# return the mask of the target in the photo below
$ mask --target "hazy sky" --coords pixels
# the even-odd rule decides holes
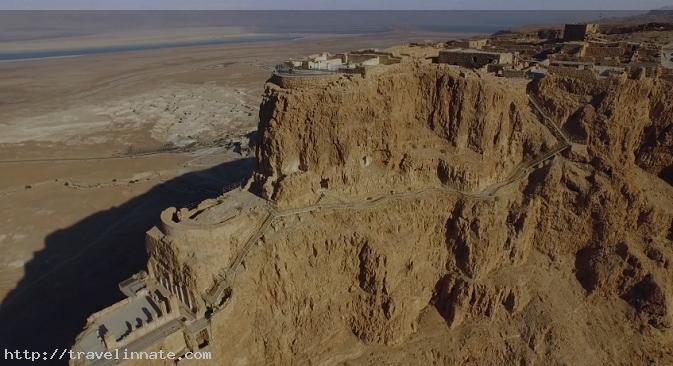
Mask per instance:
[[[357,10],[373,9],[378,10],[412,9],[423,10],[432,9],[509,10],[521,10],[525,9],[538,10],[628,10],[653,9],[673,5],[673,0],[558,0],[554,1],[546,0],[253,0],[94,0],[0,0],[0,10],[17,9],[149,9],[243,9],[247,10],[272,9],[299,9],[322,10],[334,9]]]

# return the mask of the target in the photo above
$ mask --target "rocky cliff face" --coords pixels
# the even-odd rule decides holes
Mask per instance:
[[[433,364],[602,365],[673,364],[672,308],[673,190],[668,174],[673,166],[671,143],[672,100],[670,84],[654,81],[597,82],[590,84],[550,77],[526,87],[547,114],[573,137],[573,146],[548,160],[536,160],[560,144],[528,102],[525,85],[436,65],[398,65],[366,77],[349,77],[285,89],[269,83],[262,105],[257,167],[250,189],[271,201],[277,215],[246,257],[233,285],[230,303],[212,318],[214,356],[226,364],[305,364],[309,365]]]
[[[343,78],[320,86],[311,85],[305,88],[284,89],[268,83],[260,114],[258,167],[255,177],[255,188],[265,197],[282,205],[298,205],[314,202],[324,193],[347,197],[362,196],[434,186],[449,186],[465,192],[476,192],[507,177],[514,167],[553,145],[556,141],[541,124],[528,106],[524,88],[493,78],[483,78],[470,72],[461,76],[456,69],[434,65],[423,64],[390,66],[379,74],[366,77]]]
[[[566,235],[583,233],[580,247],[569,246],[576,259],[575,269],[577,279],[589,295],[604,296],[611,300],[630,305],[633,317],[665,332],[670,326],[670,279],[669,265],[673,225],[671,213],[671,180],[669,175],[673,164],[673,96],[669,83],[654,80],[605,82],[600,85],[580,86],[571,80],[558,80],[550,78],[535,86],[536,91],[547,96],[547,104],[564,124],[576,123],[586,136],[586,150],[583,154],[569,155],[561,179],[561,191],[549,189],[541,197],[552,197],[566,190],[573,213],[563,208],[561,227],[548,232]]]
[[[657,175],[669,183],[673,182],[673,172],[670,167],[673,163],[673,93],[670,82],[657,79],[633,80],[603,80],[588,84],[574,79],[548,78],[532,87],[538,96],[546,102],[549,111],[579,141],[586,142],[597,158],[608,159],[625,166],[636,165],[650,173]]]
[[[335,80],[321,88],[284,89],[268,84],[262,108],[257,170],[252,187],[281,207],[300,206],[333,196],[344,202],[391,192],[418,192],[359,209],[334,209],[287,216],[264,238],[262,247],[246,261],[246,268],[234,286],[231,306],[215,319],[223,345],[219,355],[235,364],[266,363],[347,364],[607,364],[673,363],[671,324],[671,259],[673,255],[673,188],[665,176],[671,168],[671,86],[653,81],[583,84],[567,79],[548,78],[528,88],[543,104],[543,109],[575,138],[572,148],[491,197],[444,191],[423,191],[424,187],[445,186],[472,193],[510,176],[521,164],[557,143],[531,110],[522,86],[431,65],[416,65],[369,78]]]

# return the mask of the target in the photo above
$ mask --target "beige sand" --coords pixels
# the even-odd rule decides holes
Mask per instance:
[[[89,315],[115,301],[116,283],[145,265],[144,232],[155,224],[161,210],[170,206],[183,206],[218,194],[224,186],[248,176],[252,161],[233,149],[236,142],[247,145],[246,134],[255,130],[264,83],[276,63],[288,57],[298,57],[318,51],[378,47],[426,39],[446,39],[451,35],[388,33],[374,36],[326,37],[296,41],[197,47],[0,63],[0,251],[0,298],[4,298],[18,286],[22,290],[11,301],[17,306],[37,298],[50,304],[51,309],[71,309],[68,314],[62,314],[64,327],[46,331],[39,341],[48,346],[56,340],[71,343]],[[191,149],[178,153],[162,153],[133,157],[126,154],[151,151],[167,146],[196,145]],[[11,311],[14,320],[28,324],[31,320]]]

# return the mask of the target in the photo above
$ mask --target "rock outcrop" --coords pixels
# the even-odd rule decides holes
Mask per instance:
[[[389,363],[470,362],[481,364],[536,363],[605,364],[640,363],[646,353],[653,362],[671,363],[671,257],[673,222],[673,189],[666,175],[673,165],[671,142],[673,111],[670,84],[653,80],[599,81],[592,85],[551,77],[529,86],[529,92],[543,102],[543,109],[578,142],[563,154],[490,200],[472,196],[435,194],[367,210],[312,214],[270,236],[239,285],[254,284],[232,307],[232,314],[245,309],[278,325],[257,343],[267,352],[263,362],[280,362],[349,360],[352,364]],[[462,192],[476,192],[505,179],[524,162],[551,148],[557,142],[530,107],[524,91],[511,83],[432,65],[417,65],[363,79],[342,79],[318,88],[285,90],[269,84],[261,111],[261,142],[253,187],[280,207],[310,204],[330,195],[345,200],[426,187],[448,186]],[[425,323],[430,313],[440,314],[447,326],[437,334]],[[237,305],[243,298],[271,304],[274,311],[256,310],[253,304]],[[235,358],[244,350],[234,348],[225,354]],[[295,329],[289,339],[281,335],[284,329]],[[393,352],[375,345],[397,345]]]
[[[377,75],[330,80],[320,87],[312,83],[305,88],[284,89],[274,84],[268,83],[260,113],[258,163],[253,186],[260,194],[282,206],[301,205],[316,202],[323,192],[345,197],[362,197],[393,191],[412,190],[419,187],[448,186],[465,192],[477,192],[496,182],[506,179],[515,167],[554,145],[555,139],[540,123],[528,104],[525,89],[495,78],[440,65],[405,65],[388,66]]]
[[[673,363],[672,311],[673,201],[671,137],[673,114],[670,83],[643,80],[580,82],[551,76],[528,86],[451,67],[427,64],[388,65],[366,76],[345,76],[303,86],[295,81],[289,89],[268,83],[260,113],[257,167],[248,189],[267,200],[269,218],[260,227],[259,207],[249,208],[250,226],[259,230],[236,272],[227,305],[212,313],[213,355],[219,363],[234,365],[270,364],[351,365],[388,364],[507,364],[528,365],[551,364],[600,365]],[[574,140],[570,150],[554,150],[560,143],[528,101],[528,92],[541,102],[542,108]],[[183,258],[196,258],[210,246],[229,246],[224,238],[201,239],[196,247],[177,243],[174,235],[160,241],[179,248]],[[217,273],[231,264],[212,260],[192,289],[204,296],[217,284]],[[189,220],[212,223],[220,212],[217,205],[201,210]],[[235,250],[244,250],[243,238],[231,238]]]

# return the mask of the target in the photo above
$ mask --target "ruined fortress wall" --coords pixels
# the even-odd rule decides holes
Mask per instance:
[[[492,59],[484,59],[483,56],[478,58],[475,54],[468,53],[462,52],[440,51],[437,59],[438,63],[451,64],[457,65],[470,68],[479,68],[491,63]]]
[[[382,54],[377,56],[379,56],[379,62],[384,65],[390,65],[397,64],[401,62],[401,58],[395,57],[391,55],[386,54]]]
[[[583,48],[583,46],[578,44],[562,44],[560,53],[552,54],[549,59],[563,59],[563,58],[568,56],[569,55],[576,55],[581,53]]]
[[[189,219],[177,222],[174,217],[176,209],[172,207],[163,211],[160,216],[160,223],[159,227],[161,231],[165,236],[173,238],[181,238],[186,237],[193,241],[200,240],[207,242],[224,239],[228,238],[232,233],[232,228],[236,227],[227,221],[219,223],[204,223],[193,221]]]
[[[598,24],[566,24],[564,28],[563,35],[563,39],[566,41],[581,41],[585,40],[588,35],[597,33],[599,29]]]
[[[217,228],[216,226],[206,225],[191,225],[187,222],[175,222],[174,217],[177,211],[173,206],[163,211],[160,215],[160,227],[162,232],[167,235],[175,237],[183,236],[186,234],[193,237],[205,238],[209,238],[213,236],[213,229]]]
[[[274,74],[270,79],[269,82],[273,83],[285,89],[310,88],[320,88],[344,76],[344,74],[334,73],[335,74],[291,76],[286,76]]]
[[[172,217],[176,209],[172,208],[164,211],[161,216],[161,223],[159,228],[154,228],[146,233],[146,245],[149,257],[148,264],[148,269],[151,275],[160,283],[186,303],[189,298],[189,303],[198,308],[204,306],[198,294],[203,292],[211,285],[210,280],[217,269],[208,265],[208,259],[216,258],[222,261],[230,261],[235,250],[236,243],[231,241],[232,231],[224,225],[199,225],[195,223],[183,222],[175,222]]]
[[[398,64],[394,64],[392,65],[387,65],[369,66],[363,67],[361,73],[362,77],[367,78],[374,77],[391,73],[397,72],[401,70],[402,66]]]
[[[375,54],[349,54],[349,62],[354,63],[359,63],[378,57],[380,58],[380,56]]]
[[[153,278],[170,292],[177,296],[185,305],[192,309],[196,309],[203,308],[204,304],[198,295],[202,290],[203,284],[199,284],[199,270],[188,259],[190,255],[181,251],[180,247],[173,245],[175,241],[180,239],[173,238],[165,235],[155,227],[146,233],[146,245],[149,257],[147,265],[148,271]]]
[[[589,57],[601,58],[608,57],[620,57],[624,55],[626,51],[624,47],[614,47],[602,46],[590,45],[585,48],[584,52],[584,56]]]
[[[660,76],[661,79],[664,80],[671,82],[673,82],[673,70],[667,69],[666,70],[668,71],[663,72]]]
[[[487,45],[489,40],[487,39],[478,39],[476,40],[471,40],[467,41],[467,46],[468,48],[481,49]]]
[[[549,66],[548,69],[549,73],[552,74],[564,77],[570,77],[583,80],[590,81],[596,80],[596,75],[594,71],[589,69],[584,69],[582,70],[574,68],[569,67],[557,66]]]
[[[146,235],[146,246],[149,257],[148,270],[151,276],[177,296],[184,303],[199,308],[204,306],[200,296],[212,286],[212,279],[228,267],[245,246],[247,240],[268,215],[265,206],[253,205],[245,208],[240,206],[220,208],[216,215],[222,215],[223,219],[210,221],[206,218],[202,218],[203,212],[187,214],[179,218],[175,215],[176,209],[170,208],[161,213],[161,225],[148,231]],[[218,209],[215,205],[204,210]]]
[[[355,52],[349,53],[348,58],[349,63],[359,63],[363,62],[372,58],[378,58],[380,64],[385,65],[389,65],[396,64],[401,62],[401,58],[395,56],[389,52]]]
[[[451,64],[457,65],[469,68],[481,68],[489,64],[512,63],[513,58],[512,54],[504,53],[499,54],[495,53],[472,52],[456,51],[440,51],[438,58],[438,63]]]
[[[502,76],[508,78],[522,78],[526,77],[528,71],[524,70],[518,70],[508,69],[506,68],[502,70]]]
[[[591,62],[597,65],[604,66],[620,67],[622,64],[621,60],[610,57],[611,58],[597,57],[592,57],[590,62]]]

